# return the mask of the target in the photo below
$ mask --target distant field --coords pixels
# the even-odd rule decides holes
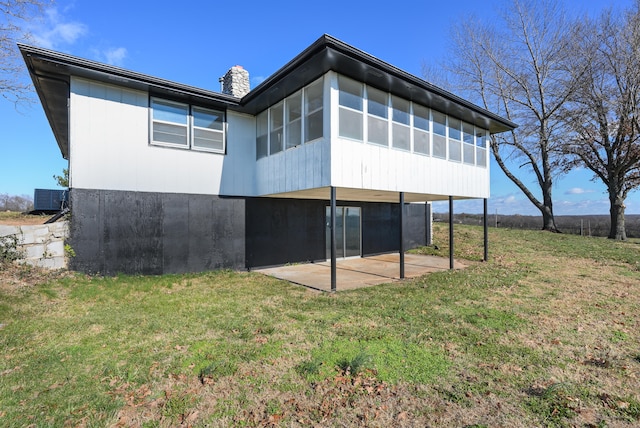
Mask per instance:
[[[470,265],[466,270],[445,271],[406,281],[326,295],[255,273],[223,271],[186,275],[93,277],[68,272],[48,273],[4,263],[0,269],[0,426],[227,427],[335,427],[356,426],[379,427],[635,427],[640,426],[640,240],[619,241],[505,228],[490,229],[490,262],[482,263],[482,227],[461,225],[455,228],[455,256]],[[417,252],[448,256],[448,225],[436,222],[434,240],[440,249],[425,247]]]
[[[0,224],[11,225],[23,225],[42,224],[52,216],[49,215],[35,215],[25,214],[20,212],[6,211],[0,211]]]
[[[556,224],[561,231],[565,233],[587,236],[597,236],[604,237],[608,236],[610,225],[610,220],[608,215],[586,215],[582,216],[555,216]],[[490,214],[488,217],[488,223],[490,227],[526,229],[537,230],[541,229],[542,225],[542,216],[506,215],[498,215]],[[640,215],[626,215],[625,221],[626,227],[626,233],[629,238],[640,238]],[[454,214],[454,221],[460,224],[477,225],[481,225],[483,220],[481,214],[462,214]],[[441,222],[449,222],[448,213],[434,213],[434,220]]]

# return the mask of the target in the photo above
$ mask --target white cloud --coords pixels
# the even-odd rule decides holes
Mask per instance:
[[[266,80],[266,77],[262,76],[255,76],[251,78],[251,81],[254,87],[259,85],[260,84],[265,80]]]
[[[594,193],[594,190],[589,189],[585,189],[576,187],[566,190],[565,193],[567,195],[577,195],[590,193]]]
[[[42,47],[50,49],[55,49],[64,44],[72,44],[88,32],[88,27],[82,23],[73,21],[69,21],[54,8],[47,10],[42,18],[34,22],[30,29],[31,36],[35,44]]]
[[[110,48],[104,51],[101,56],[104,57],[105,62],[111,65],[121,66],[128,54],[127,49],[123,47],[117,48]]]

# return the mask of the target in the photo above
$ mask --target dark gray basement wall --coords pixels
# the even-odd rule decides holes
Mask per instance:
[[[216,196],[98,190],[72,189],[70,193],[71,217],[69,243],[77,255],[69,261],[71,269],[90,274],[157,274],[199,272],[224,268],[242,270],[250,268],[326,259],[326,224],[325,211],[329,201],[264,198],[233,198]],[[399,251],[398,235],[399,205],[390,203],[372,203],[339,201],[338,205],[362,207],[362,254],[367,255]],[[424,204],[406,204],[405,209],[405,249],[426,244],[426,213]]]
[[[207,271],[223,268],[245,269],[245,201],[241,198],[223,198],[216,196],[97,190],[72,189],[70,193],[72,215],[69,242],[77,255],[70,261],[70,268],[86,273],[115,274],[158,274]]]

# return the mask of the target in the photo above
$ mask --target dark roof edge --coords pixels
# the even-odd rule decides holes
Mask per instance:
[[[18,47],[25,59],[31,56],[37,56],[51,62],[56,62],[61,64],[86,70],[95,73],[109,75],[115,77],[112,83],[123,85],[128,81],[149,86],[155,88],[173,90],[189,95],[211,99],[232,105],[236,105],[240,104],[240,99],[236,97],[218,92],[207,90],[184,84],[164,79],[114,66],[47,49],[24,44],[18,43]]]
[[[242,111],[247,104],[267,91],[315,55],[329,49],[378,69],[388,74],[479,114],[500,125],[505,130],[517,128],[516,124],[471,102],[415,76],[327,34],[324,34],[313,43],[242,98],[191,86],[106,64],[46,49],[18,43],[18,46],[32,74],[34,69],[29,57],[39,57],[47,61],[77,69],[77,73],[66,73],[83,77],[96,77],[103,81],[124,86],[136,87],[144,86],[161,90],[175,91],[188,96],[192,96],[226,104],[230,107]]]
[[[501,124],[508,129],[515,129],[518,125],[498,115],[429,82],[394,66],[376,57],[354,47],[328,34],[323,34],[320,38],[269,77],[245,96],[242,100],[243,105],[269,89],[271,85],[283,78],[309,58],[325,49],[329,48],[388,73],[424,89],[489,118]]]
[[[402,79],[409,81],[414,84],[463,106],[489,117],[494,120],[501,123],[507,127],[513,129],[518,127],[518,125],[496,114],[444,89],[434,85],[425,80],[392,65],[376,57],[343,42],[329,35],[323,35],[327,40],[327,44],[336,49],[356,57],[363,62],[367,62],[374,66],[381,68],[385,71]]]

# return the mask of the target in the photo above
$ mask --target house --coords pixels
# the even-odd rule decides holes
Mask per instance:
[[[89,273],[128,273],[159,274],[227,268],[243,269],[297,262],[324,260],[340,258],[399,251],[426,243],[431,224],[430,201],[472,198],[488,199],[490,178],[488,136],[513,129],[515,124],[328,35],[324,35],[252,91],[247,71],[236,65],[222,78],[223,92],[197,88],[48,50],[24,45],[19,46],[63,157],[69,161],[71,221],[69,242],[76,254],[70,268]]]

